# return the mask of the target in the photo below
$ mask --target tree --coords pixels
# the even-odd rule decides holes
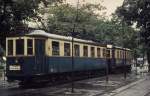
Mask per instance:
[[[22,30],[19,29],[22,28],[20,29],[25,28],[26,28],[28,24],[27,20],[28,22],[30,19],[34,17],[34,18],[38,16],[38,12],[40,4],[42,3],[46,6],[45,7],[49,4],[51,4],[58,1],[62,1],[60,0],[26,0],[28,1],[24,0],[0,0],[0,45],[1,43],[4,47],[5,45],[5,40],[6,36],[9,36],[20,33]]]
[[[96,5],[92,4],[86,4],[82,6],[79,6],[79,8],[74,7],[68,4],[62,4],[58,6],[54,6],[50,8],[49,13],[50,14],[48,20],[48,25],[47,30],[52,33],[64,35],[67,35],[71,33],[75,23],[76,26],[75,31],[79,33],[77,37],[80,38],[88,39],[92,39],[94,36],[95,27],[95,23],[97,22],[99,15],[95,13],[93,9],[98,10],[104,10],[105,8],[99,4]],[[101,18],[105,18],[101,15]]]
[[[96,28],[95,34],[97,34],[97,38],[101,40],[105,40],[105,41],[113,43],[115,45],[124,47],[129,48],[133,50],[136,48],[137,48],[137,43],[134,42],[136,42],[135,39],[137,39],[137,31],[135,30],[131,27],[125,24],[122,24],[122,23],[119,18],[116,18],[118,17],[114,15],[114,17],[110,20],[100,21],[95,25],[97,25]]]
[[[77,9],[74,7],[70,5],[66,4],[62,4],[58,6],[54,6],[50,8],[49,9],[49,15],[50,13],[48,20],[48,26],[46,30],[51,33],[65,35],[70,35],[70,31],[71,33],[75,22],[76,25],[76,29],[75,32],[79,33],[78,34],[76,37],[84,39],[93,40],[100,42],[109,42],[115,44],[115,45],[129,48],[134,49],[137,47],[135,39],[137,38],[136,34],[134,34],[138,31],[136,31],[131,27],[125,24],[122,24],[122,23],[118,17],[114,15],[114,17],[110,20],[105,19],[105,15],[101,15],[94,13],[94,9],[98,10],[100,11],[105,9],[106,8],[98,5],[88,4],[87,4],[83,6],[80,6],[78,10],[78,14],[77,13]],[[78,15],[78,17],[77,21],[75,21],[75,17]],[[131,43],[128,43],[129,42]]]
[[[150,63],[150,31],[149,33],[150,29],[150,10],[149,12],[150,8],[150,1],[148,0],[124,0],[124,2],[122,6],[118,8],[116,12],[120,18],[128,24],[131,25],[136,24],[136,27],[140,29],[139,38],[141,38],[140,41],[144,42],[144,46],[146,50],[149,63]]]

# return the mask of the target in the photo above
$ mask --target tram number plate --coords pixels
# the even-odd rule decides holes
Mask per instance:
[[[21,69],[19,65],[10,65],[9,68],[9,70],[20,70]]]

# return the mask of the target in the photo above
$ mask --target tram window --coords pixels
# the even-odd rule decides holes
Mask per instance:
[[[88,57],[88,46],[83,46],[83,56]]]
[[[53,41],[52,42],[52,55],[57,56],[59,56],[59,42]]]
[[[16,55],[24,55],[24,39],[19,39],[17,40],[16,41]]]
[[[95,57],[95,48],[93,47],[91,47],[91,57]]]
[[[28,39],[27,42],[27,53],[28,55],[32,55],[33,53],[33,40],[32,39]]]
[[[80,50],[79,45],[74,45],[74,51],[75,55],[74,53],[75,56],[80,56]]]
[[[132,55],[129,51],[129,57],[131,60],[132,56]]]
[[[8,55],[13,55],[13,40],[8,40]]]
[[[121,58],[121,51],[119,51],[119,58]]]
[[[110,50],[107,50],[106,53],[106,57],[109,58],[110,58]]]
[[[117,52],[117,58],[119,58],[119,49]]]
[[[126,58],[128,58],[128,52],[126,50]]]
[[[68,43],[64,43],[64,56],[70,56],[70,52],[71,54],[70,49],[70,44]]]
[[[128,58],[128,53],[126,51],[126,58]]]
[[[101,57],[100,48],[97,48],[97,55],[99,59]]]
[[[123,58],[122,53],[122,51],[120,51],[120,58]]]
[[[103,49],[103,57],[107,58],[106,57],[106,49]]]
[[[127,56],[129,58],[130,58],[129,53],[128,51]]]

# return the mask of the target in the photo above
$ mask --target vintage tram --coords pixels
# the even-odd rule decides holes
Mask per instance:
[[[9,81],[16,80],[18,80],[22,82],[35,82],[40,80],[41,81],[55,81],[56,78],[67,79],[71,78],[71,74],[73,70],[75,76],[79,78],[83,76],[91,77],[96,74],[100,74],[105,75],[106,67],[108,67],[110,73],[118,71],[122,71],[123,68],[127,69],[126,71],[130,69],[131,61],[132,57],[130,49],[118,47],[116,46],[112,46],[112,48],[107,49],[107,44],[103,44],[89,40],[86,40],[74,38],[74,42],[73,44],[72,41],[72,37],[66,36],[62,36],[54,34],[48,33],[42,30],[33,30],[29,33],[24,35],[12,37],[7,37],[6,40],[6,52],[7,58],[6,75]],[[74,64],[72,67],[72,47],[73,49]]]

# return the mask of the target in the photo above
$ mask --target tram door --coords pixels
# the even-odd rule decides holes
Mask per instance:
[[[45,40],[43,39],[35,39],[35,72],[38,73],[44,73],[45,65],[46,61],[45,52]]]

